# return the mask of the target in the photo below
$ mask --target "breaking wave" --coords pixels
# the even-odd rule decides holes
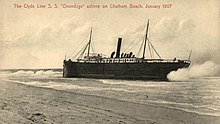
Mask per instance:
[[[43,70],[35,71],[31,70],[27,71],[23,70],[18,70],[20,71],[12,72],[8,72],[10,71],[5,72],[1,72],[1,76],[4,77],[10,77],[8,76],[13,77],[37,77],[41,78],[56,77],[60,77],[62,76],[62,72],[58,71],[48,70]]]
[[[168,74],[167,77],[169,80],[174,81],[186,81],[193,78],[199,78],[210,77],[217,76],[217,74],[220,70],[220,67],[218,65],[211,61],[208,61],[202,64],[197,64],[192,66],[192,67],[185,69],[186,68],[182,69],[178,69],[177,71],[173,71]]]
[[[11,82],[18,83],[22,84],[27,85],[38,87],[51,88],[51,89],[62,90],[79,90],[96,91],[112,91],[129,92],[136,92],[138,91],[134,91],[121,88],[117,88],[99,87],[83,86],[78,85],[70,83],[66,83],[50,81],[46,82],[34,81],[22,81],[7,79],[2,79],[5,81]]]
[[[100,80],[101,82],[105,84],[118,85],[124,85],[134,87],[146,87],[150,88],[159,87],[164,87],[168,85],[166,83],[168,82],[161,82],[163,81],[159,82],[145,81],[135,80],[137,81],[133,80],[135,81],[125,80],[117,80],[103,79],[105,80]]]
[[[161,100],[148,100],[148,105],[150,102],[150,104],[158,106],[166,107],[175,109],[182,110],[187,112],[196,113],[200,115],[207,115],[220,117],[220,107],[215,105],[196,105],[188,103],[184,103],[172,102]],[[143,101],[139,100],[140,101],[136,101],[144,104],[147,102],[145,101]]]

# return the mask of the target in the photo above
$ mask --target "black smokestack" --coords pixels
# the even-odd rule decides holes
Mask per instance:
[[[119,58],[120,56],[120,52],[121,46],[122,38],[118,38],[118,43],[117,47],[116,58]]]

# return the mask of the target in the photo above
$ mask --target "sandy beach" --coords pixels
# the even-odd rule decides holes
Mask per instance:
[[[105,124],[103,123],[116,124],[135,124],[133,123],[142,124],[193,124],[191,123],[198,124],[220,124],[220,118],[213,116],[201,115],[194,113],[187,112],[180,110],[165,107],[149,105],[131,102],[109,98],[101,96],[63,91],[59,90],[44,88],[30,86],[2,80],[0,80],[0,123],[8,124],[27,123],[50,123],[48,124],[57,123],[75,123],[79,124],[84,123],[92,123],[96,124],[98,123]]]

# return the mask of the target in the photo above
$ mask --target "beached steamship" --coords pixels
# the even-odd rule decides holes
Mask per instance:
[[[142,57],[137,57],[131,52],[128,54],[121,53],[121,48],[122,38],[118,39],[117,51],[112,53],[110,57],[105,57],[101,55],[103,54],[91,54],[90,51],[91,40],[92,34],[92,29],[91,31],[89,40],[82,52],[83,55],[86,51],[88,51],[83,58],[79,58],[74,61],[73,62],[70,58],[68,61],[65,59],[63,65],[63,77],[68,78],[72,77],[87,78],[97,78],[120,79],[129,79],[152,80],[167,80],[167,75],[172,71],[176,70],[180,68],[185,68],[189,67],[190,63],[191,63],[190,60],[181,60],[175,59],[177,58],[166,60],[168,59],[162,59],[148,38],[148,37],[149,20],[148,20],[145,37],[144,36],[143,50]],[[148,44],[151,52],[155,52],[159,58],[155,59],[156,58],[145,58],[145,53],[147,44]],[[191,53],[190,52],[189,58],[190,58]]]

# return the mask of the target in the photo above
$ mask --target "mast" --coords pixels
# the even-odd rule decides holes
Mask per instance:
[[[88,52],[87,57],[89,58],[90,47],[91,41],[92,32],[92,28],[91,28],[89,41],[88,46]]]
[[[188,59],[190,62],[190,58],[191,56],[192,50],[191,49]]]
[[[147,26],[145,39],[144,46],[143,55],[142,59],[146,58],[145,57],[145,54],[146,44],[148,37],[147,39],[149,25],[149,18],[148,21]]]

